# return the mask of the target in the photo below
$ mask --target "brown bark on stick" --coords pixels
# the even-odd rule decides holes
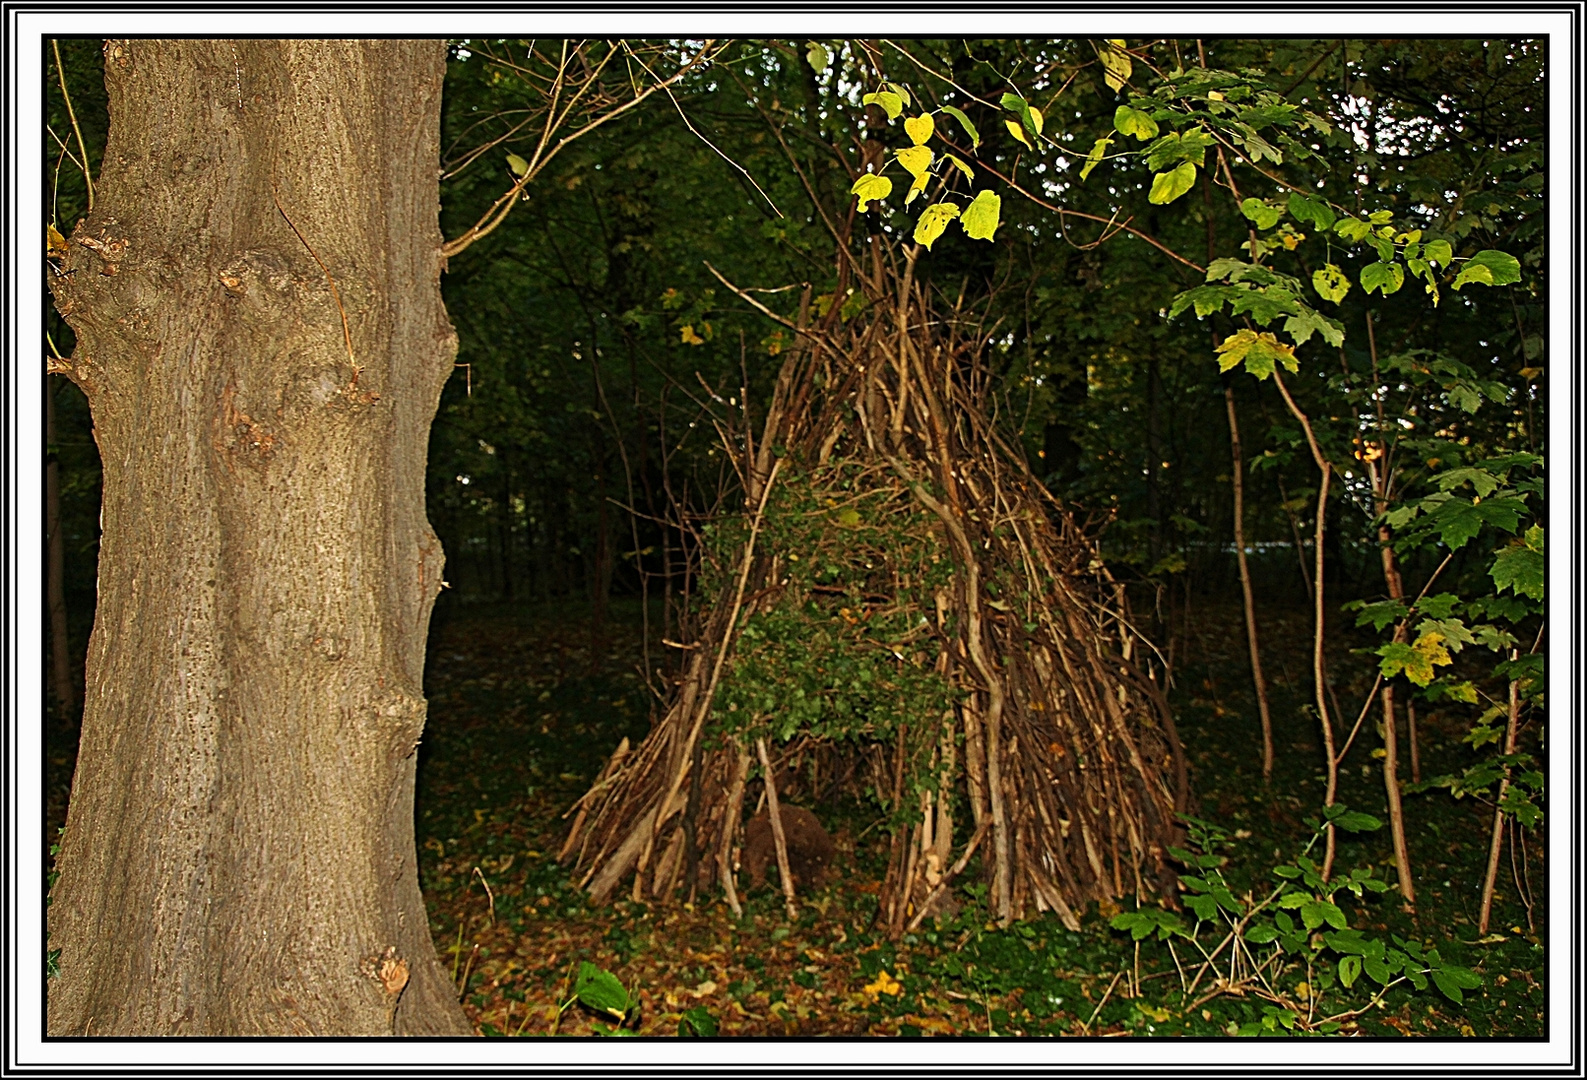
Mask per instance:
[[[779,802],[772,766],[764,738],[756,738],[756,749],[762,767],[768,814],[786,907],[789,918],[797,918],[798,912],[792,875],[788,857],[786,837],[783,828]]]
[[[1510,771],[1507,766],[1498,790],[1490,841],[1490,847],[1483,885],[1477,933],[1480,939],[1488,933],[1505,826],[1505,820],[1502,806],[1510,786]],[[1509,705],[1504,750],[1506,756],[1513,755],[1517,748],[1518,721],[1520,708],[1519,681],[1511,681],[1509,685]],[[1511,661],[1519,658],[1519,650],[1512,650]]]
[[[1225,386],[1225,400],[1231,440],[1234,536],[1243,595],[1245,620],[1254,687],[1258,706],[1263,741],[1262,772],[1264,783],[1270,780],[1274,763],[1274,750],[1271,717],[1261,662],[1253,593],[1244,537],[1243,458],[1232,386]]]
[[[1322,453],[1309,419],[1294,400],[1276,369],[1273,378],[1291,412],[1301,424],[1320,475],[1314,536],[1314,559],[1313,592],[1314,610],[1313,641],[1314,702],[1323,734],[1326,765],[1325,807],[1332,807],[1337,800],[1338,766],[1333,727],[1327,705],[1327,688],[1325,657],[1324,550],[1326,507],[1332,467]],[[1325,825],[1325,853],[1321,874],[1325,880],[1329,877],[1336,850],[1336,830],[1332,823]]]
[[[442,552],[424,513],[424,471],[429,428],[457,346],[440,297],[437,160],[445,48],[440,41],[135,40],[105,43],[111,128],[94,211],[73,235],[65,275],[54,279],[57,307],[78,334],[70,374],[88,396],[104,464],[103,543],[80,748],[49,928],[62,973],[49,989],[49,1035],[466,1035],[470,1030],[435,954],[417,878],[413,830],[414,752],[427,715],[421,688],[426,627],[441,580]]]

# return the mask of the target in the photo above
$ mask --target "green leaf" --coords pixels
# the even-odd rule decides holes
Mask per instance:
[[[897,95],[906,107],[912,105],[912,99],[907,89],[897,83],[887,82],[882,85],[884,85],[885,89]]]
[[[574,995],[585,1006],[610,1015],[619,1020],[624,1018],[632,1005],[627,992],[620,981],[611,973],[588,961],[582,961],[574,986]]]
[[[1492,286],[1498,286],[1518,282],[1521,278],[1519,261],[1513,256],[1499,250],[1487,249],[1479,252],[1467,260],[1450,287],[1457,291],[1468,282],[1476,282]]]
[[[1147,147],[1145,151],[1148,168],[1155,172],[1165,170],[1168,166],[1181,161],[1191,161],[1198,165],[1203,163],[1206,148],[1212,145],[1215,141],[1203,128],[1197,127],[1184,132],[1165,135]]]
[[[1333,210],[1323,202],[1296,192],[1288,196],[1288,207],[1291,215],[1300,221],[1311,223],[1320,230],[1328,230],[1336,220]]]
[[[1351,218],[1342,218],[1333,227],[1336,234],[1353,242],[1359,242],[1367,238],[1371,232],[1371,226],[1366,222]]]
[[[1502,592],[1510,588],[1516,593],[1540,601],[1545,598],[1545,574],[1546,566],[1540,538],[1536,550],[1528,542],[1513,542],[1498,553],[1490,570],[1490,575],[1497,591]],[[1541,528],[1534,526],[1534,530],[1541,532]]]
[[[1283,330],[1293,338],[1297,346],[1305,343],[1315,331],[1330,345],[1337,346],[1341,344],[1344,338],[1344,330],[1341,323],[1306,306],[1297,314],[1289,316],[1285,321]]]
[[[903,98],[899,94],[885,90],[866,94],[862,98],[862,104],[868,105],[875,104],[881,106],[885,112],[889,121],[895,120],[902,113],[904,106]]]
[[[859,177],[851,188],[851,194],[858,196],[858,211],[862,213],[866,211],[870,201],[884,199],[891,194],[893,186],[890,179],[879,174],[869,173]]]
[[[934,122],[930,114],[923,114],[916,117],[906,118],[904,125],[904,130],[915,146],[921,146],[929,140],[934,132]]]
[[[1170,203],[1189,191],[1195,182],[1197,171],[1194,163],[1186,161],[1170,172],[1160,173],[1155,176],[1148,198],[1149,203],[1162,205]]]
[[[1389,625],[1407,614],[1409,609],[1400,601],[1393,599],[1371,603],[1356,601],[1346,606],[1348,610],[1357,610],[1358,614],[1355,622],[1355,626],[1373,625],[1374,629],[1380,632]]]
[[[991,241],[999,223],[1001,203],[1000,197],[988,188],[980,192],[962,214],[960,218],[961,225],[968,236],[973,239],[983,239]]]
[[[1259,945],[1268,943],[1277,939],[1280,933],[1279,929],[1275,926],[1270,924],[1259,924],[1249,928],[1245,935],[1245,940],[1250,943]]]
[[[1133,135],[1137,140],[1144,141],[1157,138],[1159,134],[1159,126],[1150,114],[1127,105],[1120,105],[1115,112],[1114,123],[1115,130],[1124,135]]]
[[[949,223],[960,215],[960,208],[953,203],[943,202],[927,207],[918,220],[914,233],[915,242],[922,244],[929,250],[934,242],[942,235]]]
[[[1037,136],[1041,134],[1043,122],[1040,112],[1034,108],[1020,95],[1006,91],[1002,96],[1000,102],[1003,108],[1016,114],[1020,122],[1020,126]],[[1017,139],[1028,146],[1031,146],[1022,133],[1016,130],[1014,125],[1010,122],[1010,129]]]
[[[1449,999],[1457,1004],[1463,1003],[1463,991],[1458,982],[1448,974],[1447,970],[1435,970],[1430,973],[1435,986]]]
[[[680,1014],[677,1034],[681,1037],[691,1037],[714,1038],[718,1031],[717,1021],[704,1006],[696,1006]]]
[[[1312,276],[1313,287],[1322,298],[1336,304],[1341,301],[1351,288],[1350,279],[1337,265],[1330,263],[1314,272]]]
[[[1103,159],[1106,148],[1111,144],[1112,139],[1107,137],[1097,139],[1088,155],[1080,173],[1080,177],[1083,182],[1090,173]]]
[[[1266,231],[1275,227],[1282,216],[1283,211],[1269,205],[1262,200],[1252,197],[1243,200],[1240,205],[1240,209],[1243,215],[1255,224],[1258,230]]]
[[[1392,974],[1384,960],[1375,956],[1368,955],[1363,958],[1363,967],[1367,975],[1381,985],[1385,985],[1390,981]]]
[[[1370,832],[1381,828],[1382,822],[1371,815],[1357,811],[1348,811],[1333,819],[1333,824],[1337,827],[1353,832]]]
[[[1347,955],[1341,958],[1338,967],[1338,974],[1340,981],[1347,989],[1351,987],[1360,974],[1362,966],[1362,959],[1356,955]]]
[[[1360,274],[1360,282],[1364,290],[1369,294],[1375,289],[1379,289],[1385,297],[1395,292],[1403,285],[1404,271],[1398,263],[1374,262],[1363,268]]]
[[[818,42],[809,41],[806,48],[806,59],[810,66],[818,73],[822,72],[830,65],[830,55],[827,49]]]
[[[1441,267],[1448,267],[1452,260],[1452,248],[1448,241],[1442,240],[1434,240],[1423,245],[1422,255],[1427,261],[1436,263]]]
[[[949,105],[941,106],[942,111],[953,117],[970,137],[972,141],[972,149],[978,149],[981,139],[977,129],[964,112],[956,107]]]
[[[1443,491],[1452,491],[1470,483],[1478,496],[1485,498],[1497,490],[1501,482],[1499,478],[1486,469],[1475,467],[1461,467],[1444,471],[1436,477],[1437,486]]]
[[[514,176],[521,178],[528,172],[529,164],[526,159],[515,153],[507,153],[506,160],[509,168]]]

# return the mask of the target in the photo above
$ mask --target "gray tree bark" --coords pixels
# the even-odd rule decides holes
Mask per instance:
[[[80,749],[50,919],[61,975],[49,985],[49,1035],[454,1035],[470,1031],[434,949],[417,880],[413,826],[415,749],[427,715],[421,680],[427,626],[444,559],[424,511],[424,474],[429,428],[457,346],[439,294],[439,115],[446,52],[440,41],[114,40],[105,45],[111,126],[94,212],[75,232],[55,300],[79,338],[67,373],[88,393],[105,473],[98,609],[90,643]]]

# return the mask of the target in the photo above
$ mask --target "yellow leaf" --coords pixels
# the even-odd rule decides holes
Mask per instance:
[[[1039,109],[1034,106],[1029,106],[1029,112],[1032,124],[1036,134],[1039,135],[1043,132],[1043,118]]]
[[[917,176],[906,194],[905,201],[906,206],[913,202],[915,198],[922,194],[930,177],[930,173],[924,171]]]
[[[959,216],[960,210],[956,204],[944,202],[927,207],[918,221],[914,233],[914,240],[930,250],[935,240],[941,236],[950,221]]]
[[[922,145],[928,141],[934,132],[934,120],[929,114],[923,114],[917,117],[906,119],[904,123],[905,132],[916,146]]]
[[[1005,120],[1005,125],[1013,137],[1028,148],[1033,149],[1024,132],[1021,125],[1016,120]]]
[[[970,167],[954,155],[950,154],[944,154],[945,159],[964,174],[965,178],[973,183],[974,175]]]
[[[874,1001],[881,994],[887,994],[891,996],[899,996],[903,990],[902,984],[892,977],[887,971],[883,970],[878,975],[875,981],[863,987],[864,992]]]
[[[52,225],[47,225],[47,256],[53,258],[64,258],[69,251],[65,237]]]
[[[1124,49],[1125,39],[1110,39],[1097,49],[1099,59],[1104,69],[1104,79],[1108,87],[1116,91],[1122,88],[1129,79],[1133,69],[1132,61]]]
[[[918,145],[896,151],[896,156],[899,162],[910,174],[918,179],[923,176],[933,161],[934,155],[930,149]]]
[[[866,211],[870,201],[886,199],[892,190],[892,181],[887,177],[872,173],[868,173],[859,177],[851,188],[851,194],[858,196],[858,211],[862,213]]]
[[[681,339],[682,343],[690,345],[704,345],[704,339],[697,334],[692,325],[686,325],[681,328]]]

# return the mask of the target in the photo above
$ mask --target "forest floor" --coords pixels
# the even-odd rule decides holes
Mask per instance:
[[[1109,912],[1087,911],[1077,934],[1049,916],[998,931],[969,889],[952,921],[891,941],[871,927],[886,857],[885,838],[859,805],[820,808],[839,845],[836,883],[801,901],[801,916],[791,920],[769,888],[748,896],[741,922],[717,899],[661,909],[623,900],[593,909],[555,859],[566,825],[563,816],[622,737],[642,738],[655,703],[640,677],[638,606],[618,607],[598,645],[584,612],[567,607],[455,608],[433,628],[427,679],[431,718],[421,750],[417,830],[421,876],[437,946],[480,1033],[490,1037],[607,1034],[611,1020],[570,1002],[574,975],[584,960],[611,972],[641,1005],[623,1033],[668,1036],[692,1032],[750,1036],[975,1035],[1208,1036],[1265,1033],[1263,1001],[1248,995],[1192,1000],[1167,949],[1108,927]],[[1436,791],[1405,800],[1419,910],[1405,913],[1395,893],[1342,898],[1353,927],[1420,940],[1485,980],[1458,1005],[1431,989],[1391,988],[1382,1004],[1344,1023],[1343,1035],[1538,1038],[1545,1030],[1543,870],[1539,835],[1520,859],[1506,858],[1491,934],[1478,941],[1475,927],[1492,809]],[[1303,820],[1323,803],[1321,753],[1310,713],[1308,618],[1303,601],[1264,620],[1278,760],[1272,783],[1261,783],[1259,735],[1238,605],[1201,601],[1179,644],[1173,702],[1192,767],[1197,816],[1220,824],[1234,839],[1226,874],[1257,887],[1311,835]],[[1342,766],[1340,799],[1355,809],[1385,816],[1382,771],[1363,736]],[[1424,776],[1469,765],[1462,728],[1434,713],[1420,717],[1419,744]],[[1340,868],[1370,864],[1393,881],[1388,829],[1340,842]],[[1285,973],[1282,988],[1329,1013],[1365,1003],[1363,978],[1353,997],[1337,986],[1313,993],[1303,967]],[[1340,702],[1353,718],[1372,670],[1345,649],[1332,659]]]

